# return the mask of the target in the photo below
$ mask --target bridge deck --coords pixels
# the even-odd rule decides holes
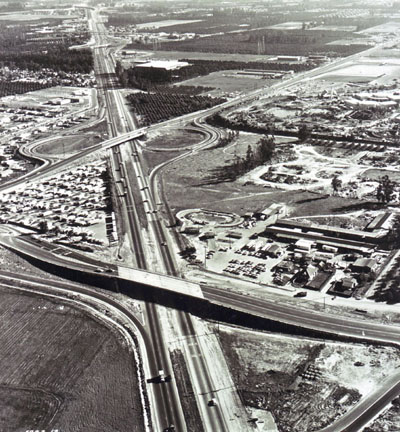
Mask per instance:
[[[199,298],[205,298],[199,284],[181,279],[166,275],[148,272],[143,270],[125,267],[123,266],[118,266],[118,276],[123,279],[135,281],[142,284],[156,287],[176,293],[178,293]]]

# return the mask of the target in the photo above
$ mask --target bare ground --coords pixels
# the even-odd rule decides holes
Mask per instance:
[[[233,378],[246,405],[252,407],[271,411],[280,432],[311,432],[331,423],[337,417],[345,412],[364,395],[378,386],[381,381],[396,370],[400,363],[399,351],[394,348],[365,346],[360,344],[348,344],[290,337],[223,327],[220,333],[220,338]]]
[[[143,419],[136,379],[136,367],[132,360],[132,356],[119,335],[79,310],[61,302],[54,302],[38,296],[12,292],[3,288],[0,292],[0,343],[2,347],[2,355],[0,361],[0,431],[25,431],[29,429],[57,428],[61,430],[76,431],[144,431]]]
[[[179,148],[193,145],[201,142],[204,137],[201,133],[189,130],[179,129],[172,130],[167,133],[163,132],[150,133],[147,138],[145,142],[146,147],[152,149],[154,148],[167,149]]]

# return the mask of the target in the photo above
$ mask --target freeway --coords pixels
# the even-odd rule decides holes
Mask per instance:
[[[202,285],[202,296],[195,296],[200,300],[204,299],[210,303],[255,316],[311,330],[316,330],[324,334],[347,338],[357,339],[361,341],[379,342],[400,345],[400,326],[382,324],[371,321],[333,315],[328,313],[296,308],[290,305],[271,300],[245,295],[224,288]],[[81,271],[104,278],[114,278],[118,277],[116,266],[110,266],[115,272],[105,273],[96,272],[97,268],[109,269],[110,264],[89,257],[78,252],[73,252],[65,248],[50,245],[45,242],[38,243],[30,240],[25,236],[17,235],[7,227],[3,227],[0,236],[0,243],[14,251],[24,253],[34,258],[68,269]],[[148,283],[162,289],[169,289],[162,286],[170,281],[172,291],[175,284],[175,278],[165,275],[156,274],[156,278]],[[164,277],[166,281],[161,284],[154,284],[160,277]],[[152,273],[145,270],[135,270],[145,273]],[[192,297],[189,290],[185,295]]]
[[[326,332],[333,332],[357,338],[398,343],[399,335],[398,329],[368,327],[365,322],[346,322],[342,319],[337,322],[330,316],[328,320],[324,314],[313,316],[304,311],[284,310],[276,305],[243,296],[239,297],[225,291],[220,292],[207,286],[203,291],[209,300],[239,310],[243,310],[272,319]],[[231,108],[263,96],[269,97],[284,89],[335,69],[367,53],[363,52],[356,55],[305,73],[280,83],[266,90],[262,89],[240,96],[212,109],[191,114],[156,125],[150,128],[174,127],[192,121],[199,127],[207,129],[212,141],[219,138],[213,129],[204,124],[204,118],[223,109]],[[108,115],[111,134],[118,135],[107,142],[92,147],[77,155],[51,167],[44,167],[29,178],[37,178],[54,170],[62,168],[81,157],[95,151],[116,146],[127,141],[133,152],[137,151],[137,144],[131,140],[143,134],[144,130],[129,132],[129,120],[123,115],[119,115],[120,120],[116,120],[115,112]],[[108,109],[116,108],[119,114],[124,113],[119,92],[114,90],[117,85],[113,72],[112,62],[107,59],[109,54],[100,37],[105,32],[99,29],[94,34],[98,39],[94,48],[96,54],[95,58],[100,59],[97,71]],[[150,179],[151,191],[142,193],[148,203],[146,213],[156,240],[156,247],[162,258],[166,271],[172,274],[176,272],[173,258],[168,247],[159,247],[167,241],[160,219],[155,216],[155,200],[158,196],[155,178],[157,173],[163,167],[158,167]],[[140,245],[143,241],[137,221],[138,217],[133,211],[134,206],[132,186],[127,186],[126,210],[131,212],[129,224],[133,232],[132,242],[140,266],[146,268],[143,250]],[[179,404],[176,400],[171,404],[173,396],[164,394],[158,401],[159,406],[157,410],[165,420],[182,417],[176,411]],[[148,313],[152,336],[157,347],[163,345],[161,338],[162,333],[156,311],[148,309]],[[179,315],[181,331],[185,334],[196,334],[187,316]],[[214,430],[226,430],[223,418],[219,415],[209,420]],[[365,412],[370,409],[372,402],[370,400],[362,409],[364,414],[353,419],[353,428],[356,421],[365,421]],[[203,375],[201,385],[208,389],[211,384],[206,375]],[[165,351],[154,363],[168,361]],[[141,164],[139,155],[134,165],[140,174]],[[207,368],[201,361],[194,368],[199,371]],[[7,185],[8,187],[27,182],[26,178]],[[379,398],[382,402],[392,393],[387,393]],[[142,171],[141,180],[145,185],[146,177]],[[174,412],[166,413],[175,402]],[[201,357],[201,353],[195,352],[196,357]],[[129,176],[126,170],[123,179]],[[371,52],[376,48],[366,51]],[[334,426],[338,430],[344,430]]]
[[[145,174],[138,146],[135,141],[131,141],[125,144],[125,154],[129,158],[122,158],[120,168],[123,173],[124,172],[125,184],[128,185],[127,193],[122,199],[129,200],[131,195],[133,196],[132,186],[137,184],[136,190],[139,190],[141,198],[143,204],[150,233],[154,237],[155,252],[160,259],[157,260],[167,274],[176,276],[178,274],[175,261],[169,247],[168,237],[165,232],[163,224],[156,208],[156,200],[157,196],[149,186],[147,174]],[[227,430],[226,422],[221,407],[213,407],[216,409],[210,410],[207,403],[212,397],[217,397],[216,393],[212,391],[214,387],[209,371],[207,360],[203,354],[200,345],[192,344],[191,349],[195,349],[191,356],[188,366],[193,372],[194,379],[198,386],[197,394],[205,396],[200,397],[199,407],[206,430],[223,432]],[[186,313],[177,311],[176,314],[176,321],[182,336],[196,336],[196,331],[190,315]],[[122,117],[125,121],[128,127],[135,127],[127,112]],[[123,99],[119,99],[119,112],[123,114],[124,106]],[[128,163],[132,163],[134,170],[128,170]],[[148,266],[144,261],[141,268],[148,268]],[[208,140],[202,145],[208,145]],[[177,431],[182,429],[177,427]]]
[[[357,339],[361,341],[380,342],[400,345],[400,326],[387,325],[311,311],[304,309],[297,309],[292,306],[265,299],[259,299],[221,288],[207,286],[203,286],[202,290],[205,299],[211,303],[249,314],[264,319],[280,322],[314,331],[317,330],[328,336]],[[377,412],[397,395],[400,389],[400,375],[396,374],[388,379],[381,387],[364,399],[336,423],[322,432],[357,432],[361,424],[365,425]],[[98,276],[96,270],[101,264],[105,270],[109,265],[76,253],[72,256],[63,254],[60,255],[60,250],[56,250],[39,245],[14,235],[2,236],[0,238],[2,244],[12,249],[21,251],[38,259],[66,268],[83,271]],[[156,374],[159,366],[157,361],[151,353],[152,349],[148,348],[152,374]],[[195,333],[189,322],[180,321],[185,335],[191,335]],[[202,361],[195,344],[190,347],[196,361]],[[209,388],[210,383],[203,381],[201,387],[205,389]],[[104,273],[101,277],[110,278],[115,276]]]
[[[111,135],[115,137],[134,131],[131,137],[140,136],[142,132],[135,132],[136,126],[128,113],[118,88],[119,86],[112,57],[104,45],[105,30],[95,10],[89,12],[91,25],[97,44],[94,49],[95,69],[104,98],[107,111],[109,130]],[[119,197],[122,205],[122,222],[129,237],[131,249],[135,256],[136,265],[140,268],[147,269],[146,254],[143,247],[144,239],[139,219],[136,199],[133,188],[137,188],[137,183],[130,178],[133,174],[127,169],[119,147],[115,147],[111,152],[110,159],[113,176],[124,184]],[[166,382],[159,386],[149,388],[154,394],[153,398],[156,403],[152,405],[153,419],[157,430],[163,430],[173,423],[177,431],[186,431],[184,416],[175,382]],[[156,305],[146,302],[145,307],[146,327],[151,337],[152,348],[158,368],[153,370],[155,374],[162,368],[167,375],[173,375],[168,349],[163,340],[163,333]],[[120,143],[125,142],[125,137]]]
[[[149,265],[143,246],[143,228],[147,227],[147,231],[153,240],[153,256],[162,270],[171,275],[177,275],[175,260],[170,250],[167,236],[161,219],[157,213],[155,198],[148,184],[148,179],[143,167],[138,144],[133,140],[124,143],[123,148],[114,150],[111,155],[112,169],[114,177],[123,184],[124,190],[119,190],[119,195],[122,203],[123,213],[127,215],[127,230],[132,248],[135,252],[136,263],[140,268],[147,269]],[[126,107],[123,99],[114,82],[111,82],[110,86],[114,91],[107,91],[106,104],[110,108],[114,107],[114,111],[109,110],[111,132],[117,135],[136,128],[136,124]],[[203,354],[201,347],[197,345],[196,356],[188,365],[191,375],[196,377],[196,381],[200,386],[198,392],[208,395],[216,396],[212,390],[214,386],[209,371],[207,360]],[[169,354],[162,340],[163,334],[160,328],[157,309],[154,305],[147,304],[146,309],[148,313],[150,328],[155,327],[152,336],[154,342],[160,349],[162,363],[164,368],[170,368]],[[210,410],[202,399],[200,409],[202,413],[202,419],[206,430],[223,432],[228,430],[223,412],[220,407]],[[174,424],[177,431],[187,430],[176,387],[167,387],[171,401],[169,405],[172,409],[169,422]],[[176,312],[177,324],[181,334],[195,336],[196,332],[190,315],[182,312]],[[101,74],[107,77],[112,76],[113,66],[113,60],[111,55],[105,56],[104,48],[98,48],[104,52],[99,58],[100,66],[105,73]],[[145,220],[140,218],[138,205],[144,209]],[[97,22],[96,26],[98,38],[104,33]],[[220,135],[213,132],[212,137]],[[118,112],[118,121],[114,116]]]

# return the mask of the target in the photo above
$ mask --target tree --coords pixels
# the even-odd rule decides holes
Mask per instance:
[[[334,192],[338,192],[342,185],[342,181],[339,179],[337,175],[334,175],[334,177],[332,179],[331,185],[333,189]]]
[[[47,221],[43,220],[41,220],[38,225],[38,230],[40,234],[44,234],[48,232],[48,225]]]
[[[391,181],[387,175],[385,175],[380,179],[376,192],[377,197],[378,201],[384,203],[389,203],[394,197],[394,193],[393,195],[395,184],[395,183]]]
[[[263,163],[266,162],[270,161],[275,152],[275,141],[273,136],[264,136],[258,143],[257,155],[259,162]]]
[[[246,168],[250,168],[253,166],[254,162],[254,154],[251,145],[249,144],[247,149],[245,162]]]
[[[302,124],[298,131],[298,136],[301,141],[305,141],[311,134],[311,130],[306,124]]]
[[[385,238],[385,242],[384,243],[387,248],[392,249],[399,249],[400,247],[400,217],[399,215],[395,215],[393,219],[393,222],[391,227],[388,233]]]

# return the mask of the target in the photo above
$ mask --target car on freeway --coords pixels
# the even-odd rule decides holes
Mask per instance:
[[[164,382],[166,381],[166,377],[164,372],[165,371],[161,369],[161,370],[158,371],[158,377],[160,382]]]
[[[208,403],[208,406],[217,406],[218,404],[217,400],[216,398],[212,398]]]

